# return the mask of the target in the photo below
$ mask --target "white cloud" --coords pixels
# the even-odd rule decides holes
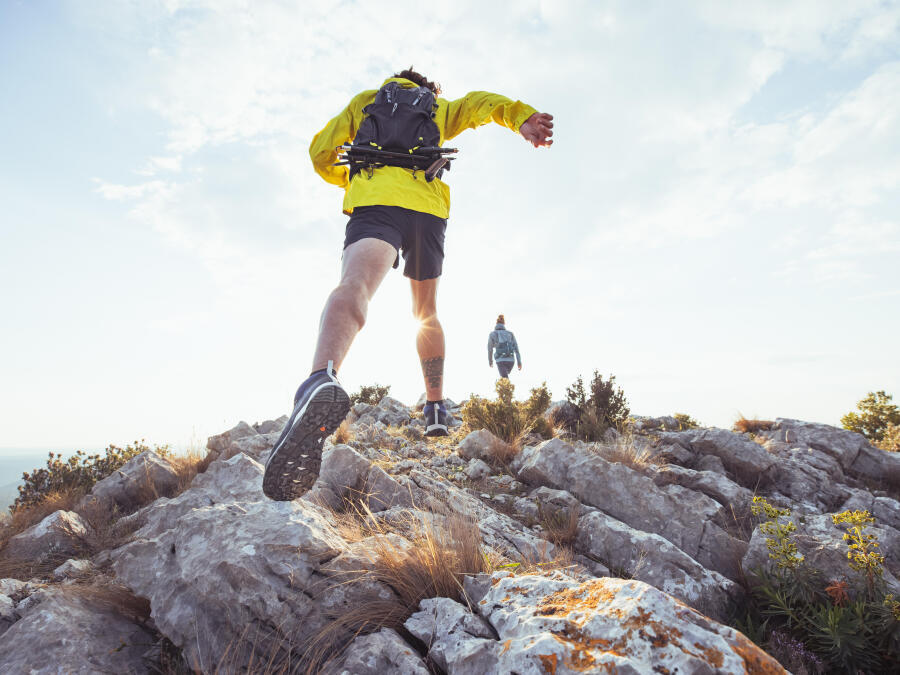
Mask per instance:
[[[118,30],[135,33],[146,57],[142,102],[166,127],[159,146],[132,162],[149,177],[166,177],[131,186],[123,177],[106,176],[97,189],[106,199],[131,200],[130,216],[197,258],[215,282],[225,306],[253,306],[264,316],[279,316],[286,293],[303,298],[303,311],[317,315],[320,295],[296,293],[306,279],[335,279],[341,239],[340,191],[317,178],[306,155],[310,138],[360,90],[375,87],[393,70],[412,64],[441,82],[451,99],[471,89],[493,89],[533,103],[556,115],[556,145],[538,154],[497,128],[460,136],[461,158],[449,178],[455,197],[447,247],[456,255],[443,298],[467,309],[452,318],[468,328],[467,312],[495,312],[485,289],[515,288],[506,304],[524,325],[579,317],[584,335],[605,335],[607,321],[638,327],[635,305],[650,306],[683,276],[680,270],[655,271],[646,258],[694,242],[693,261],[723,258],[730,238],[754,242],[740,252],[792,280],[848,282],[873,274],[866,261],[897,244],[897,225],[892,215],[900,176],[900,66],[884,55],[897,34],[896,11],[879,3],[808,2],[655,4],[571,2],[476,3],[265,3],[168,0],[162,4],[137,3],[113,16]],[[812,62],[830,68],[859,68],[834,80],[820,104],[791,103],[758,116],[748,110],[777,76],[790,77],[790,66]],[[410,14],[421,17],[419,30],[403,30],[403,40],[366,40],[366,36],[393,35]],[[373,334],[385,330],[396,353],[392,323],[373,314]],[[406,300],[402,291],[386,291],[391,311]],[[361,336],[360,355],[384,349]],[[461,366],[458,382],[479,376]],[[660,367],[650,356],[641,373]],[[370,373],[356,356],[353,368]],[[404,386],[418,388],[415,372]],[[625,276],[605,277],[611,267]]]
[[[169,184],[163,181],[156,180],[133,185],[123,185],[110,183],[96,177],[92,179],[96,186],[96,191],[106,199],[116,201],[125,201],[139,199],[152,196],[167,190]]]

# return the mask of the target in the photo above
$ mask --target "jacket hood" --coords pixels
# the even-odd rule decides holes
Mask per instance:
[[[499,323],[497,323],[495,327],[495,330],[506,330],[505,324]]]

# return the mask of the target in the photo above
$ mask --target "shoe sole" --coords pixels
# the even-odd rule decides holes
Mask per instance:
[[[428,426],[424,435],[429,437],[444,436],[448,436],[449,434],[448,429],[446,425],[437,424],[433,424]]]
[[[292,416],[293,424],[280,443],[275,446],[266,464],[263,480],[263,491],[266,496],[276,501],[290,501],[303,495],[311,488],[319,476],[322,450],[325,439],[332,434],[345,418],[350,408],[349,396],[340,386],[333,383],[325,383],[314,392],[302,410]]]

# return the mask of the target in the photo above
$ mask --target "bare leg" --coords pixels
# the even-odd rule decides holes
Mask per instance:
[[[397,253],[393,246],[382,240],[367,238],[353,243],[344,250],[340,284],[330,294],[322,314],[316,350],[312,365],[312,371],[326,368],[329,360],[333,361],[335,371],[339,368],[349,349],[352,342],[365,323],[368,304],[396,258]]]
[[[443,399],[443,379],[445,344],[443,330],[437,316],[436,305],[436,295],[439,278],[421,281],[411,280],[411,285],[414,316],[420,321],[416,344],[422,366],[428,400],[435,401]]]

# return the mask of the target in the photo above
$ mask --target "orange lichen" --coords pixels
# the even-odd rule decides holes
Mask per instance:
[[[543,599],[537,609],[539,615],[553,617],[564,617],[574,611],[592,610],[598,608],[601,603],[610,603],[616,598],[616,591],[609,589],[602,578],[586,583],[576,588],[569,588],[558,591]]]
[[[711,665],[717,668],[721,667],[724,661],[724,655],[719,650],[709,646],[705,646],[699,643],[695,642],[694,647],[698,649],[703,655],[707,662]]]
[[[730,643],[733,650],[744,662],[745,675],[782,675],[787,672],[778,662],[741,634],[737,632]]]
[[[501,654],[502,654],[509,650],[511,646],[511,642],[513,642],[509,639],[504,642],[503,647],[500,653]]]
[[[555,675],[558,661],[558,656],[554,653],[549,655],[538,655],[544,669],[550,675]]]

